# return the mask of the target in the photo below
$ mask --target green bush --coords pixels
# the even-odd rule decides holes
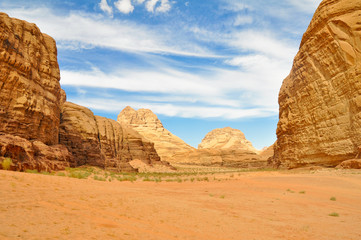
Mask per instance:
[[[5,170],[9,170],[12,164],[12,160],[9,158],[5,158],[2,162],[2,168]]]
[[[339,217],[339,214],[335,212],[331,213],[328,215],[334,217]]]

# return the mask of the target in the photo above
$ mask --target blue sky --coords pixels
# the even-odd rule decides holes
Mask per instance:
[[[158,115],[166,128],[190,144],[196,147],[207,133],[213,129],[228,126],[242,130],[256,148],[272,145],[276,138],[275,132],[278,120],[278,93],[283,80],[291,69],[293,59],[297,52],[302,35],[305,31],[320,0],[128,0],[3,0],[0,4],[0,9],[11,16],[29,21],[37,24],[41,31],[50,35],[57,41],[59,63],[61,71],[61,86],[67,93],[68,101],[89,107],[95,114],[115,119],[121,110],[129,105],[136,109],[141,108],[149,108]]]

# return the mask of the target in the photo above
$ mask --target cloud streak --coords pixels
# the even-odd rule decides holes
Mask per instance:
[[[171,34],[163,34],[157,30],[150,29],[148,26],[132,22],[105,18],[99,15],[92,14],[88,14],[81,12],[70,12],[68,15],[62,16],[54,14],[50,9],[46,8],[26,9],[28,8],[17,8],[13,9],[8,9],[5,11],[12,16],[32,22],[36,22],[42,31],[52,36],[59,42],[59,46],[66,47],[73,49],[77,46],[80,47],[86,46],[86,48],[95,47],[104,47],[122,51],[154,53],[178,55],[204,57],[217,57],[212,51],[196,43],[190,41],[185,38],[178,40],[177,44],[172,40],[176,37]]]

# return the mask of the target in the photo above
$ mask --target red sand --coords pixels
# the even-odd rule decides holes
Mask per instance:
[[[162,239],[167,240],[178,239],[211,240],[215,239],[260,240],[266,239],[345,240],[361,240],[361,171],[324,171],[313,174],[309,173],[275,172],[247,173],[235,174],[237,179],[225,181],[169,183],[139,182],[103,182],[15,172],[0,171],[0,239]],[[339,217],[328,216],[334,212],[338,213]],[[331,201],[330,197],[336,197],[336,201]]]

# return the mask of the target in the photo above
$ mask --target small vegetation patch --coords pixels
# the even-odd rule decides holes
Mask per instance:
[[[300,191],[299,194],[305,194],[307,192],[305,191]]]
[[[39,173],[37,169],[32,169],[34,170],[30,169],[26,169],[25,172],[28,173],[33,173],[38,174]]]
[[[336,197],[331,197],[330,200],[332,201],[336,201]]]
[[[328,215],[334,217],[339,217],[339,214],[335,212],[333,212]]]
[[[12,160],[10,158],[6,158],[2,161],[1,166],[2,164],[2,169],[7,170],[9,170],[12,164]]]

